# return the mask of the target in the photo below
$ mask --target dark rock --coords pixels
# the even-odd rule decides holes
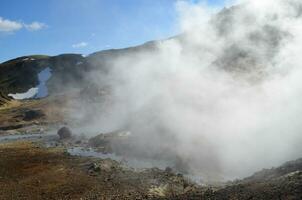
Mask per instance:
[[[116,153],[123,153],[125,149],[129,149],[130,148],[128,143],[127,143],[130,137],[130,132],[126,131],[113,131],[115,132],[103,133],[89,139],[88,141],[88,145],[92,147],[97,148],[99,152],[108,153],[112,153],[113,151]]]
[[[171,172],[172,174],[173,170],[171,167],[166,167],[165,170],[165,172],[170,174]]]
[[[88,168],[88,169],[91,173],[91,170],[93,172],[97,172],[101,171],[101,167],[96,163],[91,163]]]
[[[108,145],[110,141],[106,138],[105,134],[100,134],[94,137],[90,138],[88,142],[90,146],[95,147],[106,146]]]
[[[72,134],[71,130],[67,127],[63,127],[59,129],[57,133],[59,135],[60,139],[70,139],[72,135]]]
[[[88,167],[88,174],[91,176],[96,176],[100,173],[101,169],[100,165],[96,163],[91,163]]]
[[[23,120],[28,121],[29,121],[40,118],[45,116],[45,114],[40,110],[28,110],[30,111],[26,111],[24,114],[24,116]]]
[[[80,140],[78,140],[74,143],[77,144],[81,144],[83,142]]]

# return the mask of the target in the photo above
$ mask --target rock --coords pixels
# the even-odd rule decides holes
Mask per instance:
[[[72,134],[71,130],[67,127],[63,127],[59,129],[57,133],[59,135],[60,139],[70,139],[72,135]]]
[[[130,148],[129,144],[129,140],[131,133],[128,131],[113,131],[115,132],[103,133],[89,139],[88,141],[88,145],[90,146],[98,149],[98,152],[109,153],[110,153],[114,152],[119,154],[124,152],[124,149],[128,149]]]
[[[174,170],[170,167],[166,167],[165,170],[166,173],[171,174],[173,171]]]
[[[29,110],[25,112],[24,115],[23,120],[28,121],[29,121],[40,118],[45,116],[45,114],[40,110]]]
[[[88,171],[91,172],[100,172],[101,170],[101,166],[100,168],[99,164],[95,163],[91,163],[88,168]]]
[[[78,140],[74,143],[77,144],[81,144],[83,142],[80,140]]]
[[[103,146],[101,147],[108,145],[109,142],[108,139],[105,138],[105,134],[100,134],[94,137],[90,138],[88,142],[90,146],[95,147],[96,147]]]

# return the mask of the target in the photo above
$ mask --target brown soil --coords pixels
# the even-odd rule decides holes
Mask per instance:
[[[12,101],[4,106],[0,106],[0,134],[13,134],[18,132],[22,132],[29,131],[28,127],[33,126],[48,127],[53,124],[64,123],[64,116],[66,109],[63,109],[67,103],[66,98],[62,96],[60,97],[54,97],[45,99],[37,100],[14,101]],[[37,110],[42,111],[43,115],[37,119],[25,120],[25,113],[32,110]]]
[[[82,158],[69,156],[61,149],[54,148],[48,149],[44,148],[39,145],[32,142],[19,141],[19,142],[0,144],[0,199],[103,199],[149,199],[176,195],[185,192],[185,189],[193,186],[186,182],[181,176],[156,169],[145,170],[137,172],[130,169],[124,168],[118,163],[109,159],[103,160],[98,160],[90,158]],[[91,170],[91,163],[97,163],[98,168]]]
[[[96,182],[95,178],[86,175],[84,171],[74,166],[81,163],[79,160],[67,157],[59,149],[46,150],[39,147],[30,142],[14,142],[16,143],[1,144],[0,149],[0,199],[77,199],[82,196],[88,191],[92,190]]]

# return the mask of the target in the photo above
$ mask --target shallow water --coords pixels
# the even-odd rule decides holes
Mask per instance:
[[[0,143],[8,142],[12,141],[25,140],[49,140],[49,141],[53,139],[57,138],[57,136],[53,134],[39,133],[41,134],[24,134],[10,135],[6,135],[0,136]]]
[[[150,159],[147,159],[139,160],[135,158],[128,158],[121,156],[119,156],[113,153],[107,153],[107,154],[100,152],[98,152],[91,148],[83,147],[78,147],[72,146],[67,148],[67,152],[71,155],[73,156],[92,157],[104,159],[108,158],[122,163],[132,168],[139,169],[156,167],[160,169],[164,169],[169,166],[171,166],[168,162]],[[53,147],[57,145],[58,140],[58,136],[55,134],[50,134],[43,133],[41,134],[28,134],[8,135],[0,136],[0,143],[2,143],[23,140],[38,141],[42,141],[46,147]]]
[[[72,156],[90,157],[104,159],[111,159],[119,162],[126,166],[138,171],[150,168],[157,168],[163,170],[174,165],[173,163],[166,161],[162,160],[148,159],[139,159],[132,157],[119,156],[113,153],[107,153],[97,152],[95,149],[83,146],[72,146],[72,143],[71,146],[67,148],[67,152]],[[61,143],[58,143],[59,139],[58,135],[51,133],[42,133],[40,134],[26,134],[10,135],[6,135],[0,136],[0,143],[3,143],[17,141],[40,141],[47,148],[51,147],[55,147]],[[195,182],[200,184],[202,178],[198,176],[188,175],[184,175],[189,179]]]
[[[163,170],[167,167],[171,166],[171,162],[170,165],[168,162],[160,160],[148,159],[138,159],[129,157],[125,157],[117,155],[113,153],[108,153],[106,154],[101,152],[97,152],[93,149],[92,148],[72,147],[74,148],[70,148],[67,150],[69,154],[75,156],[92,157],[104,159],[111,158],[109,159],[115,160],[124,164],[125,164],[130,167],[136,169],[140,169],[151,168],[156,167]]]

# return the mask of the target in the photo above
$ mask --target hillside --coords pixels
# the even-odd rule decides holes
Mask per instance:
[[[122,56],[129,55],[142,50],[149,51],[155,48],[155,42],[150,42],[140,46],[122,49],[115,49],[102,51],[93,53],[85,57],[79,54],[64,54],[56,56],[35,55],[29,56],[24,56],[7,61],[0,64],[0,106],[12,99],[8,94],[25,93],[30,89],[39,86],[39,81],[38,74],[49,67],[51,75],[46,84],[50,95],[61,94],[69,89],[76,88],[84,88],[91,84],[89,78],[86,77],[88,73],[95,70],[106,73],[110,67],[112,61]]]
[[[179,4],[185,8],[179,20],[182,34],[162,40],[154,41],[128,48],[103,50],[86,55],[69,53],[54,56],[44,55],[28,55],[0,63],[0,199],[156,199],[263,200],[269,199],[292,200],[302,200],[302,137],[301,78],[302,74],[300,54],[302,39],[302,3],[297,0],[290,1],[282,0],[261,2],[251,0],[236,6],[223,9],[214,15],[212,10],[200,5]],[[72,45],[73,48],[89,46],[88,41]]]

